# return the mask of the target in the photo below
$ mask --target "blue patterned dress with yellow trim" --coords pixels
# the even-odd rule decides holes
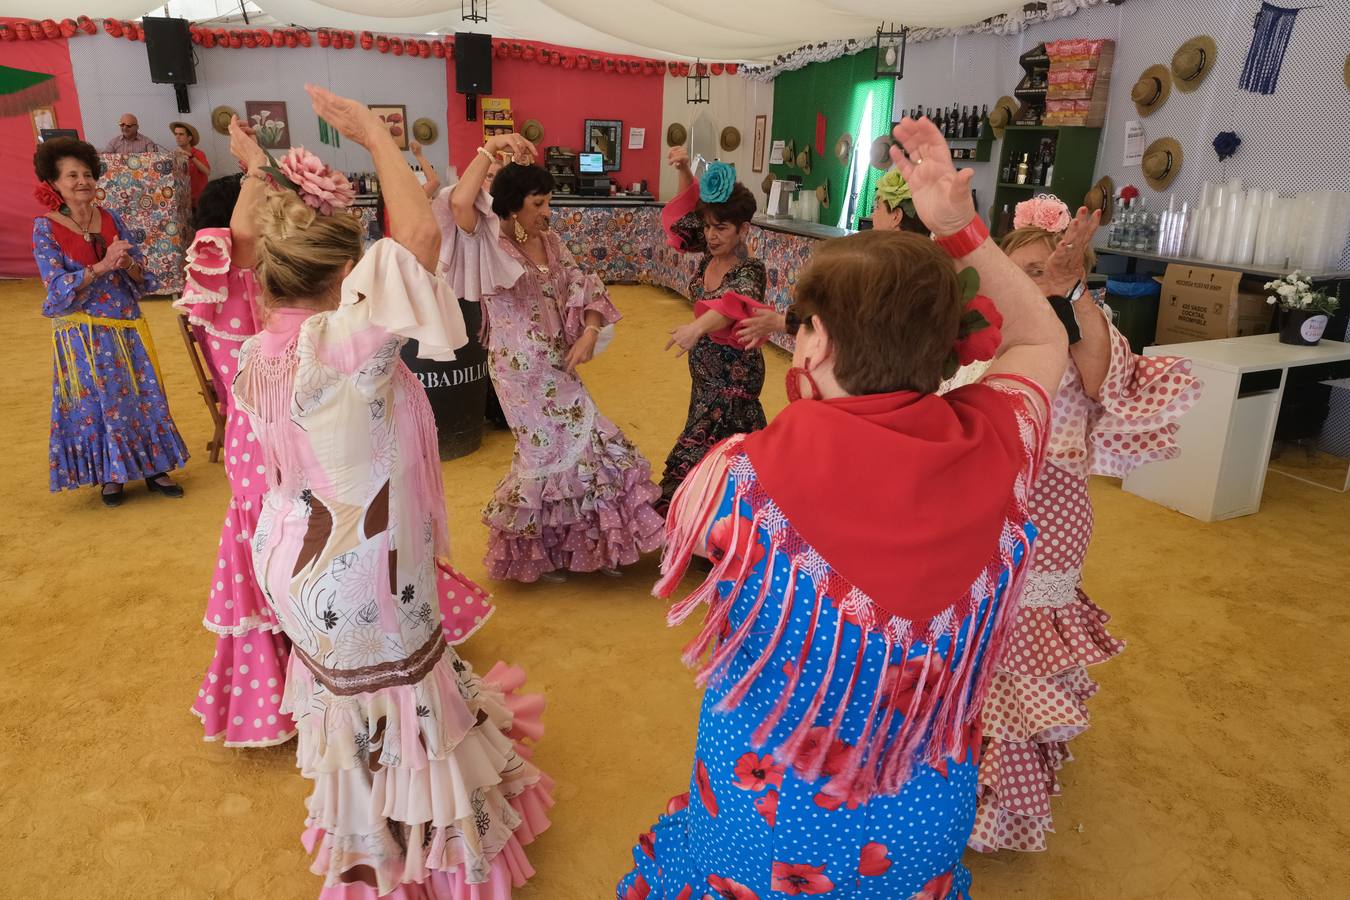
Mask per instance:
[[[85,268],[99,261],[94,245],[64,225],[43,216],[34,219],[33,252],[47,294],[41,313],[53,320],[54,371],[49,456],[50,488],[53,492],[109,482],[124,483],[175,469],[188,460],[188,451],[170,415],[148,326],[140,314],[139,298],[158,289],[157,279],[147,271],[139,284],[121,270],[99,276],[81,291]],[[119,238],[133,243],[131,255],[139,264],[144,262],[135,237],[113,212],[101,208],[101,235],[107,246]]]

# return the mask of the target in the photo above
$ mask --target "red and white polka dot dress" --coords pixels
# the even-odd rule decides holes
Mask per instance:
[[[1123,336],[1110,327],[1111,361],[1098,402],[1089,397],[1071,359],[1054,404],[1046,461],[1028,504],[1040,533],[1015,624],[993,679],[983,710],[985,748],[980,770],[980,799],[970,846],[979,851],[1045,849],[1045,833],[1053,830],[1049,798],[1061,791],[1055,772],[1072,757],[1066,743],[1089,727],[1085,701],[1098,690],[1085,668],[1108,660],[1124,648],[1104,627],[1109,617],[1082,592],[1081,572],[1093,528],[1093,511],[1086,484],[1091,473],[1121,477],[1142,463],[1175,457],[1174,421],[1198,399],[1200,383],[1189,375],[1189,360],[1135,357]]]

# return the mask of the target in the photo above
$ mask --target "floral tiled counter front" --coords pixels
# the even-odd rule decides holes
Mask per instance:
[[[665,287],[687,297],[689,283],[696,270],[699,257],[680,253],[667,245],[660,220],[663,203],[613,205],[568,201],[555,205],[553,225],[584,271],[594,273],[607,283],[643,283]],[[789,221],[780,222],[757,216],[747,236],[748,252],[764,261],[767,273],[766,301],[782,311],[789,305],[797,276],[820,240],[847,234],[843,230]],[[790,340],[781,335],[773,341],[784,348],[790,348]]]
[[[158,279],[163,293],[181,293],[184,282],[184,264],[188,238],[190,191],[186,159],[169,153],[101,154],[105,170],[99,182],[100,202],[120,216],[145,255],[147,267]]]

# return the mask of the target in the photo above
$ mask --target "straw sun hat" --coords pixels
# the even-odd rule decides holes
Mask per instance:
[[[1201,85],[1212,68],[1217,57],[1217,49],[1215,39],[1206,35],[1193,38],[1182,44],[1174,54],[1171,63],[1171,75],[1178,90],[1187,93],[1194,91]]]
[[[1169,69],[1161,65],[1153,65],[1144,70],[1135,83],[1131,91],[1131,98],[1140,116],[1145,117],[1149,116],[1164,104],[1170,95],[1172,84],[1172,75]]]
[[[1183,162],[1182,148],[1178,141],[1168,136],[1156,140],[1149,145],[1142,159],[1141,166],[1145,179],[1152,188],[1159,191],[1165,190],[1176,176]]]
[[[1005,95],[999,98],[989,116],[990,127],[996,139],[1001,139],[1007,127],[1015,122],[1019,111],[1019,106],[1013,98]]]
[[[170,122],[169,128],[171,133],[176,129],[180,127],[185,129],[189,133],[191,147],[198,147],[200,140],[200,135],[196,127],[187,122],[179,121]],[[228,121],[227,123],[227,133],[228,131]]]

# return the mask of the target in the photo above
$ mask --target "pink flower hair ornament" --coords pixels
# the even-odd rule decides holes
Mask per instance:
[[[349,208],[355,197],[355,190],[343,173],[335,171],[314,154],[298,146],[289,149],[279,162],[274,160],[272,165],[262,168],[279,187],[295,191],[306,205],[324,215],[332,215],[335,210]]]
[[[1036,227],[1053,234],[1063,232],[1074,219],[1067,205],[1057,197],[1049,194],[1039,194],[1033,198],[1016,204],[1013,228]]]

